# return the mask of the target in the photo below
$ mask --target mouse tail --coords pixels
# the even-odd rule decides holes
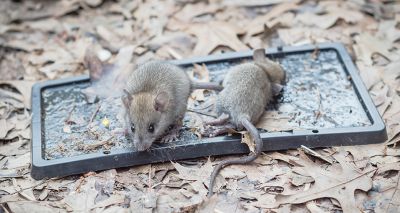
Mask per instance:
[[[222,86],[217,83],[207,82],[200,82],[192,81],[191,84],[191,89],[192,91],[198,89],[202,89],[213,90],[220,91],[224,88]]]
[[[242,158],[232,159],[230,159],[223,161],[216,166],[213,171],[211,175],[210,181],[208,189],[208,195],[206,196],[211,197],[213,194],[213,188],[215,181],[216,177],[218,174],[220,170],[229,165],[236,164],[243,164],[248,163],[253,161],[259,156],[262,151],[262,140],[259,133],[258,132],[257,128],[246,118],[241,118],[241,123],[243,126],[249,133],[255,141],[255,149],[254,153],[250,153],[249,155]]]

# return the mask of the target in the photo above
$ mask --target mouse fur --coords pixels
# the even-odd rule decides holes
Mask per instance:
[[[211,83],[203,83],[192,82],[186,72],[178,66],[166,62],[158,61],[150,61],[138,66],[128,77],[124,92],[122,99],[127,112],[127,119],[128,133],[133,141],[135,146],[139,151],[143,151],[149,148],[155,140],[159,139],[173,126],[180,122],[183,118],[187,107],[187,101],[191,92],[195,89],[211,89],[222,90],[221,86]]]
[[[282,84],[285,79],[285,71],[277,64],[265,57],[265,49],[256,49],[253,54],[254,61],[238,65],[232,68],[226,76],[223,82],[223,90],[218,94],[216,106],[218,115],[222,116],[227,114],[229,119],[219,119],[216,123],[229,120],[230,124],[233,124],[235,128],[240,130],[244,128],[247,130],[255,141],[255,152],[242,158],[236,159],[231,159],[223,161],[215,167],[211,176],[208,196],[213,195],[213,185],[218,172],[225,166],[233,164],[242,164],[250,162],[256,159],[262,151],[262,141],[257,129],[254,125],[258,122],[261,116],[264,112],[267,105],[274,96],[274,85]]]

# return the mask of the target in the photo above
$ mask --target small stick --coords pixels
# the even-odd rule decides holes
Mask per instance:
[[[104,145],[108,144],[111,145],[114,143],[109,141],[115,136],[112,136],[106,140],[102,141],[92,144],[83,145],[81,148],[84,150],[92,150]]]
[[[187,109],[188,112],[196,113],[199,114],[211,117],[216,118],[218,117],[215,115],[205,113],[197,111],[196,111],[193,109]]]
[[[318,153],[303,145],[301,145],[301,149],[305,150],[303,151],[305,152],[321,159],[331,164],[333,164],[332,160],[328,159],[327,157],[323,156],[322,155]]]
[[[91,117],[88,125],[93,122],[94,119],[98,112],[101,107],[101,106],[102,105],[98,104],[96,109],[94,113],[93,113]]]
[[[75,104],[74,104],[70,112],[69,113],[69,114],[65,120],[63,121],[68,124],[69,122],[70,124],[70,120],[73,112],[76,106]]]

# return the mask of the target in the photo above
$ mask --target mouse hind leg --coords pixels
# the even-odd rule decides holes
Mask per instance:
[[[230,118],[228,114],[222,113],[219,117],[213,120],[206,122],[205,125],[213,125],[211,126],[221,125],[225,124],[229,119]]]
[[[201,134],[204,136],[210,137],[214,137],[228,133],[232,133],[237,131],[233,129],[237,128],[234,126],[236,125],[230,124],[232,123],[228,123],[223,125],[217,126],[208,126],[205,128],[204,129]]]

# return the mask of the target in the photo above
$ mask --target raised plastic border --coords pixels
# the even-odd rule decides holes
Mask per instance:
[[[114,151],[108,154],[101,152],[50,160],[42,159],[42,129],[41,116],[42,110],[41,91],[46,88],[89,81],[88,75],[70,78],[43,82],[34,85],[32,91],[32,156],[32,163],[31,176],[36,180],[45,178],[58,177],[114,168],[132,166],[152,163],[195,158],[207,156],[233,154],[248,153],[249,151],[245,144],[240,143],[240,137],[226,136],[203,139],[199,143],[178,145],[172,148],[165,146],[148,151],[134,152],[123,150]],[[298,148],[301,144],[311,148],[321,147],[370,144],[382,142],[387,140],[387,135],[385,125],[370,97],[367,90],[359,76],[357,70],[343,45],[339,43],[323,43],[316,45],[308,45],[304,46],[271,48],[266,51],[267,56],[273,58],[285,55],[312,51],[316,48],[323,50],[331,49],[336,51],[344,69],[348,74],[361,103],[371,122],[372,126],[362,127],[332,128],[313,130],[295,130],[291,132],[282,132],[262,133],[263,145],[263,150],[268,151]],[[208,63],[251,58],[252,51],[221,54],[174,61],[172,63],[183,66],[189,66],[195,63]]]

